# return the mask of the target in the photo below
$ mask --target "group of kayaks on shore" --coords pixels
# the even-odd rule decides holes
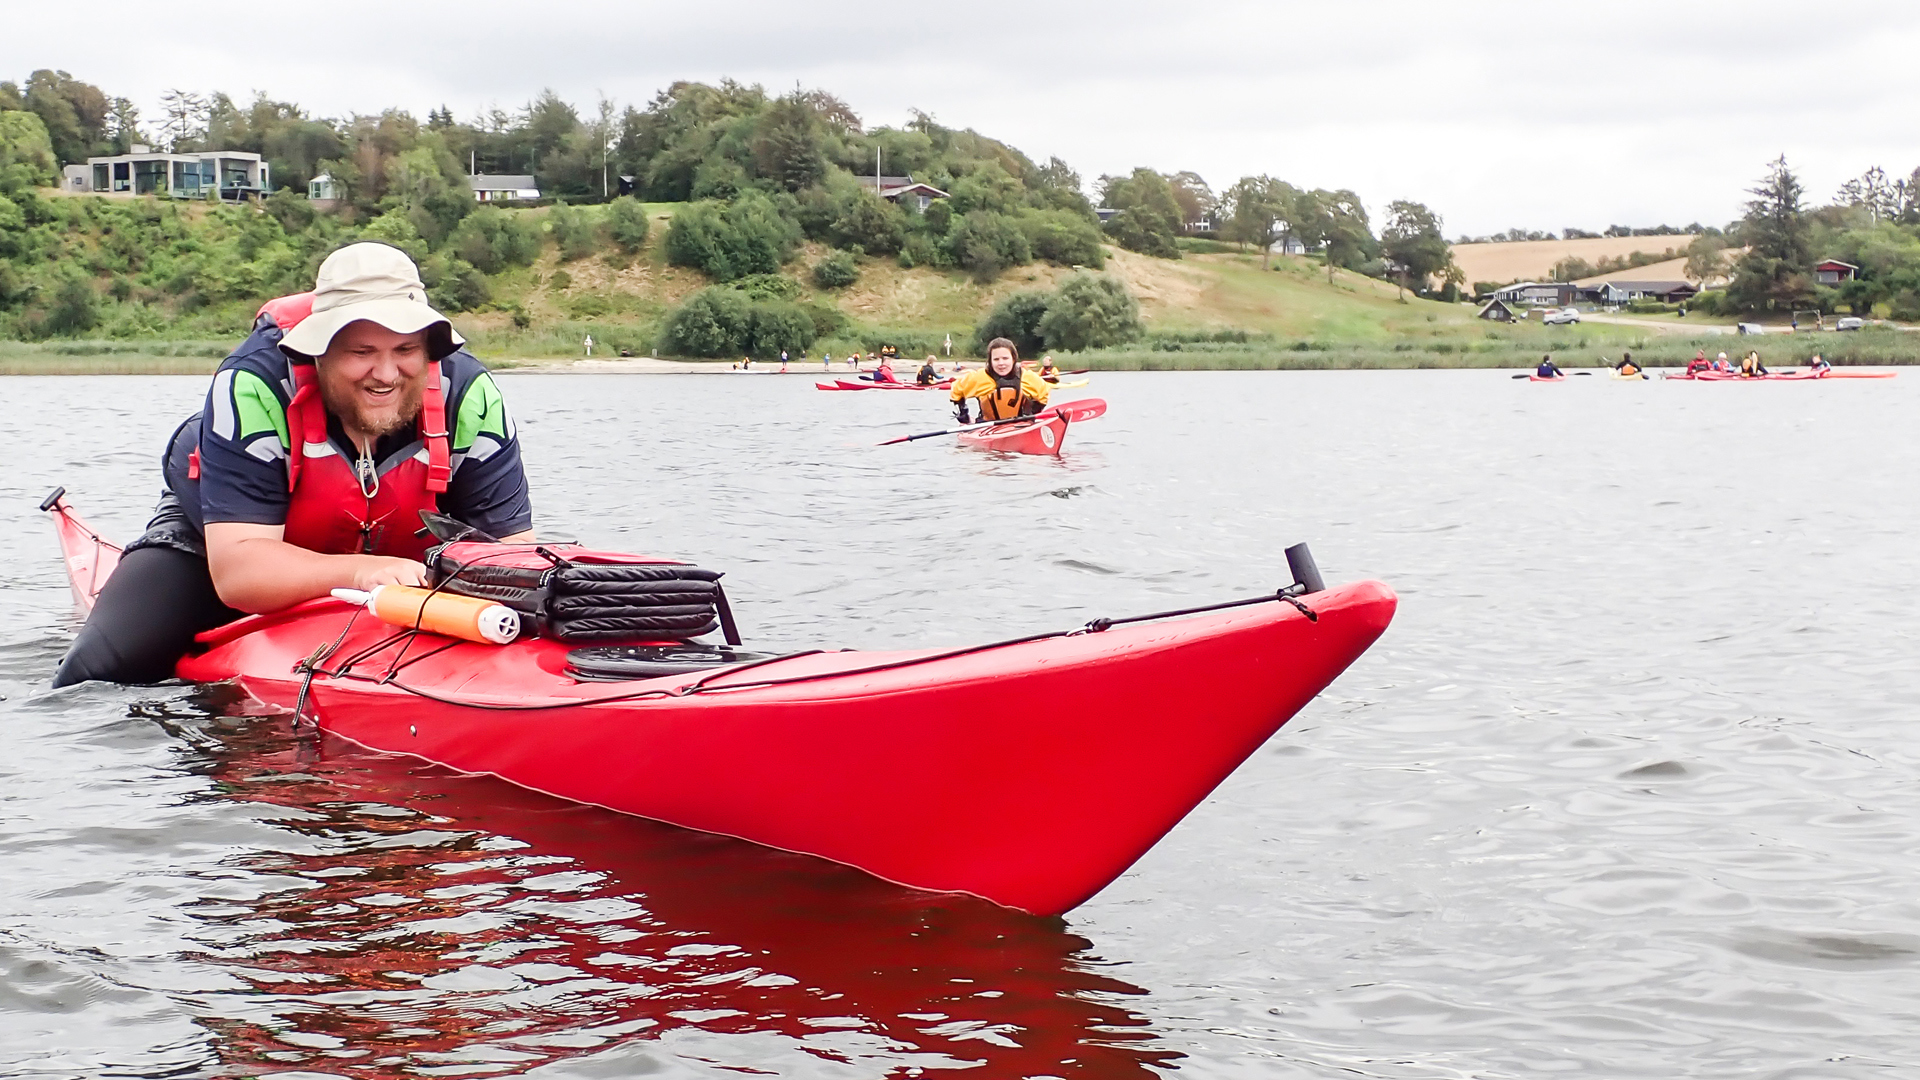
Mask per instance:
[[[1819,354],[1815,354],[1804,369],[1778,372],[1769,371],[1755,350],[1751,350],[1735,365],[1724,351],[1710,361],[1702,348],[1688,364],[1683,372],[1664,372],[1661,377],[1674,380],[1717,381],[1760,380],[1797,381],[1825,378],[1892,378],[1893,372],[1835,372],[1831,364]],[[1653,377],[1644,366],[1633,360],[1631,352],[1624,352],[1617,363],[1608,364],[1614,379],[1646,380]],[[1537,382],[1559,382],[1569,374],[1559,367],[1548,353],[1527,379]]]

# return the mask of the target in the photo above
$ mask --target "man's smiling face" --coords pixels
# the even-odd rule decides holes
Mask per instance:
[[[341,420],[349,434],[376,437],[400,430],[415,420],[421,407],[428,359],[426,330],[402,335],[370,321],[355,321],[338,330],[324,355],[317,359],[317,378],[324,405]]]

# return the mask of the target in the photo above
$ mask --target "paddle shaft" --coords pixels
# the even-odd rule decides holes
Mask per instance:
[[[885,441],[877,445],[884,446],[961,433],[989,427],[1014,424],[1030,424],[1060,417],[1071,422],[1094,418],[1104,413],[1105,406],[1103,401],[1095,408],[1086,401],[1075,401],[1051,406],[1031,416],[985,421],[942,430],[901,437]],[[1084,408],[1075,410],[1076,404]]]

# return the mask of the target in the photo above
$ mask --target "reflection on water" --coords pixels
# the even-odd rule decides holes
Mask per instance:
[[[228,865],[272,886],[254,895],[211,897],[190,905],[198,959],[245,980],[247,993],[202,999],[222,1064],[240,1070],[301,1068],[356,1076],[455,1066],[462,1075],[509,1070],[671,1038],[678,1028],[714,1035],[764,1037],[743,1063],[736,1054],[755,1040],[732,1038],[728,1057],[743,1066],[857,1062],[864,1073],[990,1065],[989,1075],[1150,1075],[1146,1066],[1180,1057],[1159,1045],[1123,1000],[1143,991],[1102,973],[1086,939],[1066,932],[1060,919],[1038,919],[976,900],[906,891],[839,865],[562,802],[497,781],[293,734],[283,717],[251,717],[231,690],[210,686],[185,701],[136,709],[198,746],[218,797],[269,804],[288,844],[235,857]]]

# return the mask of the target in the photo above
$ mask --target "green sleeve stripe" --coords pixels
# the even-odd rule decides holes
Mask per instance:
[[[482,373],[469,385],[460,402],[451,450],[462,453],[470,448],[479,434],[492,434],[502,442],[506,441],[505,411],[503,398],[489,374]]]
[[[268,384],[257,375],[249,371],[239,370],[233,379],[232,392],[239,429],[239,442],[243,443],[270,430],[276,433],[283,447],[290,445],[284,406]]]

